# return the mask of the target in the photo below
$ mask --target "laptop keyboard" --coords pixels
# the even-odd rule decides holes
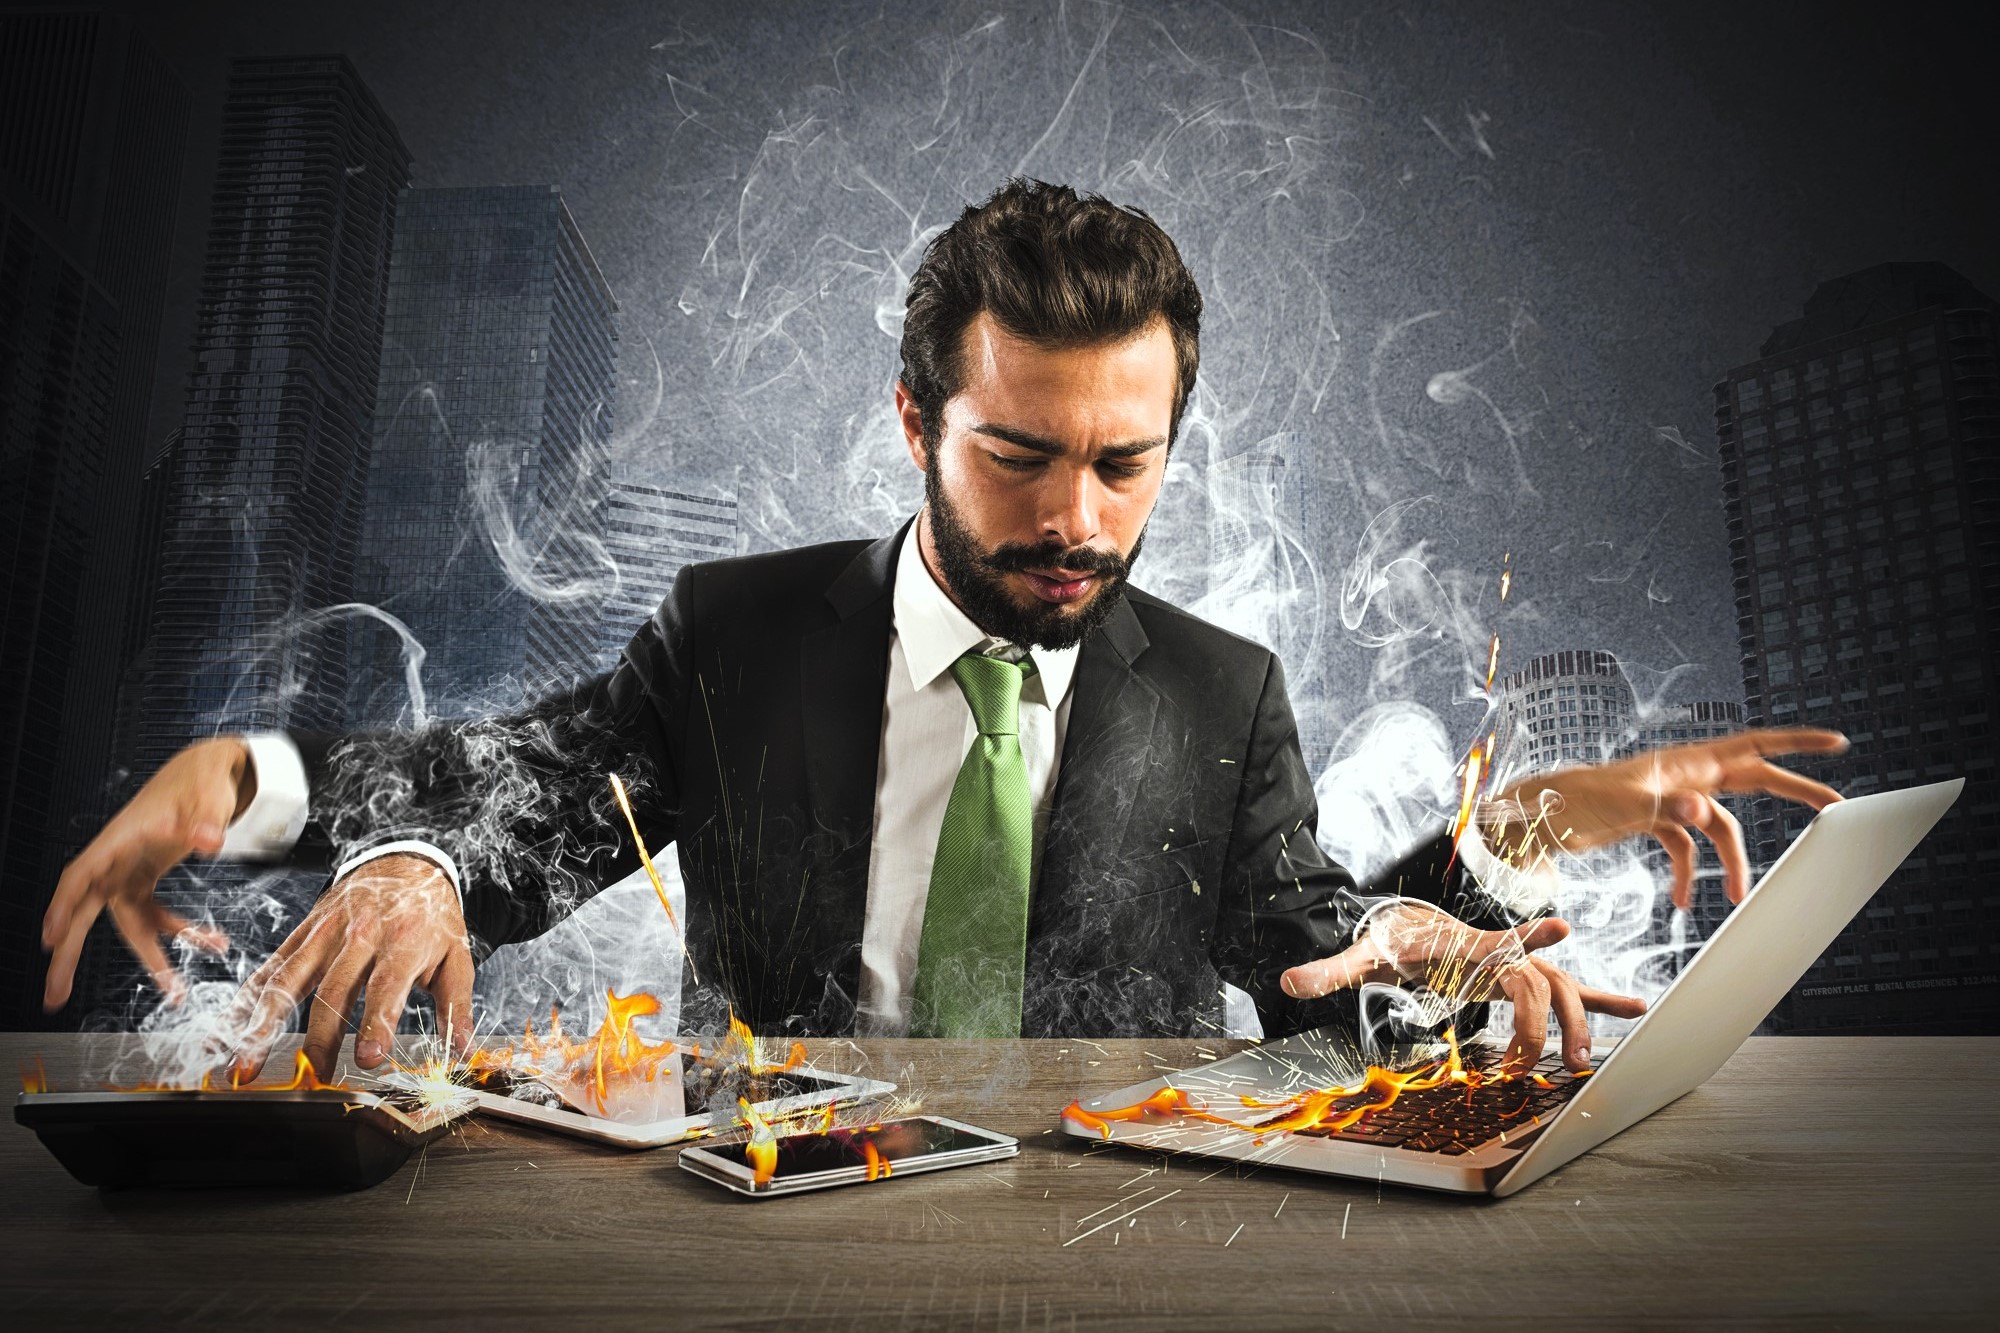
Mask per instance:
[[[1531,1076],[1470,1087],[1457,1082],[1430,1089],[1404,1091],[1388,1106],[1339,1129],[1303,1128],[1293,1134],[1452,1156],[1461,1155],[1501,1135],[1523,1137],[1546,1122],[1586,1081],[1563,1068],[1559,1055],[1541,1060]],[[1326,1118],[1333,1119],[1374,1098],[1361,1096],[1334,1104]]]

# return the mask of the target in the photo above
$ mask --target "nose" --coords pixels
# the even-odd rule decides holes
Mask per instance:
[[[1086,545],[1099,535],[1102,503],[1102,485],[1091,467],[1050,469],[1053,474],[1045,501],[1046,506],[1040,526],[1042,539],[1057,541],[1067,548]]]

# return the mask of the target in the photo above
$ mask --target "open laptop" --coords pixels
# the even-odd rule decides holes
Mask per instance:
[[[1132,1109],[1175,1088],[1196,1111],[1232,1121],[1225,1125],[1170,1111],[1091,1124],[1066,1114],[1062,1125],[1072,1135],[1461,1193],[1513,1194],[1704,1083],[1732,1054],[1957,799],[1963,779],[1850,799],[1823,809],[1591,1075],[1579,1078],[1562,1071],[1558,1058],[1545,1059],[1534,1077],[1469,1087],[1463,1080],[1405,1090],[1392,1102],[1337,1130],[1320,1127],[1347,1118],[1340,1111],[1383,1100],[1380,1093],[1358,1094],[1310,1129],[1266,1129],[1310,1091],[1356,1088],[1368,1064],[1349,1034],[1330,1028],[1251,1048],[1220,1061],[1082,1101],[1077,1108],[1089,1116]],[[1391,1068],[1412,1068],[1440,1058],[1436,1049],[1375,1054]]]

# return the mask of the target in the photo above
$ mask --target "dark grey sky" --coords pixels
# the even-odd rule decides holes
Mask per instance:
[[[559,184],[622,303],[628,391],[619,406],[622,466],[692,486],[739,491],[756,546],[878,531],[917,496],[885,421],[897,296],[922,239],[1014,169],[1099,189],[1152,210],[1179,239],[1209,298],[1202,412],[1156,523],[1140,581],[1273,642],[1287,655],[1309,740],[1364,698],[1412,697],[1452,717],[1471,647],[1497,626],[1506,670],[1539,650],[1601,645],[1645,672],[1690,667],[1667,684],[1671,698],[1740,697],[1712,450],[1710,388],[1825,278],[1887,260],[1937,259],[2000,291],[1991,119],[1967,26],[1946,9],[1816,4],[1078,4],[506,3],[147,6],[136,12],[198,99],[156,433],[173,424],[183,377],[227,56],[330,50],[350,55],[414,150],[418,185]],[[1512,551],[1519,595],[1500,616],[1487,593],[1503,553]],[[1242,524],[1272,519],[1287,541],[1240,555]],[[1377,554],[1357,559],[1368,525],[1398,504]],[[1264,514],[1258,477],[1284,477],[1278,511]],[[1383,648],[1402,624],[1450,631]]]

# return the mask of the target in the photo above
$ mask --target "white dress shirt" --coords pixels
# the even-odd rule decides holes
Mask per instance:
[[[945,593],[922,559],[912,528],[897,563],[862,951],[856,1030],[863,1035],[889,1036],[906,1034],[929,880],[946,807],[960,767],[978,734],[973,715],[949,666],[967,651],[1019,660],[1019,649],[980,630]],[[1020,699],[1019,737],[1035,811],[1032,864],[1038,875],[1069,711],[1077,648],[1028,650],[1037,674],[1024,682]]]

